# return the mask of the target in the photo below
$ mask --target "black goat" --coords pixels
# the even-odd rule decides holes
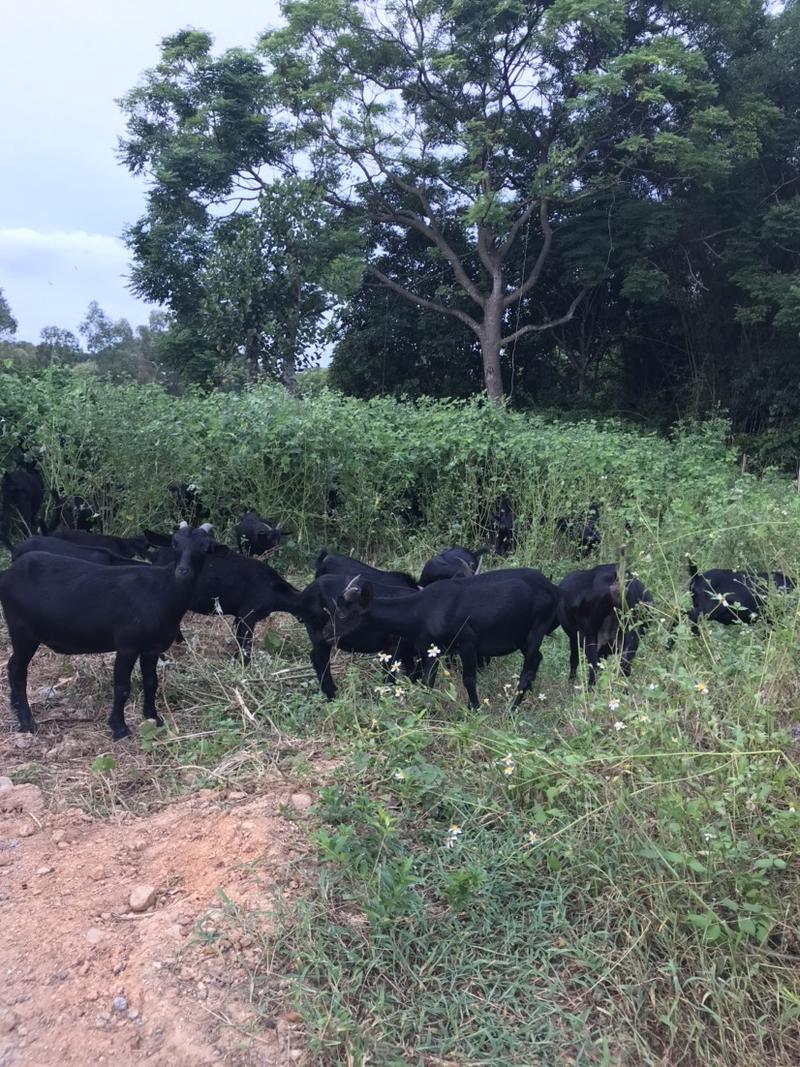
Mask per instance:
[[[59,537],[49,536],[34,536],[14,546],[11,551],[12,560],[16,560],[21,557],[32,552],[45,552],[59,556],[82,559],[88,562],[112,566],[129,566],[133,564],[147,565],[144,563],[116,553],[104,547],[92,547],[65,540]]]
[[[458,653],[461,658],[463,679],[471,708],[479,707],[476,680],[478,658],[502,656],[518,650],[523,653],[523,665],[512,709],[518,705],[535,678],[541,659],[540,646],[543,638],[557,626],[558,590],[542,575],[532,570],[523,578],[514,569],[506,572],[497,571],[465,581],[436,582],[415,594],[391,599],[375,598],[373,584],[360,577],[353,579],[336,601],[336,612],[323,634],[340,642],[359,629],[370,628],[402,637],[416,646],[417,654],[425,665],[423,677],[424,684],[433,685],[440,653]]]
[[[91,532],[94,526],[100,526],[100,517],[96,504],[81,495],[64,496],[51,489],[51,495],[53,506],[49,519],[43,526],[43,533],[51,534],[59,530],[76,530]]]
[[[571,542],[575,542],[580,549],[582,555],[588,555],[599,547],[601,540],[599,525],[600,508],[598,503],[592,502],[589,507],[584,517],[571,519],[560,517],[556,519],[555,526],[559,533]]]
[[[763,613],[772,584],[780,593],[791,592],[795,587],[794,581],[780,572],[751,572],[722,569],[712,569],[700,574],[691,559],[688,564],[690,580],[689,585],[692,601],[692,607],[689,612],[693,634],[698,632],[697,622],[702,616],[725,625],[736,623],[749,623]]]
[[[172,496],[180,518],[191,526],[196,525],[199,521],[210,517],[210,512],[201,499],[198,487],[194,483],[177,482],[169,484],[168,489]]]
[[[205,615],[223,614],[233,616],[238,653],[246,664],[250,662],[255,624],[276,611],[297,614],[297,599],[301,593],[265,562],[240,555],[223,545],[217,545],[215,553],[208,560],[194,587],[188,607],[193,612]],[[156,547],[151,557],[158,564],[168,563],[175,553],[168,536],[147,532],[147,536]]]
[[[469,577],[478,573],[482,559],[487,549],[481,548],[476,553],[462,547],[454,547],[445,550],[428,560],[424,566],[420,577],[419,586],[424,588],[436,581],[451,579],[455,577]]]
[[[105,534],[99,534],[82,530],[74,530],[58,529],[50,535],[71,543],[89,548],[100,548],[131,559],[135,556],[147,558],[150,544],[146,536],[121,537]]]
[[[514,544],[514,529],[515,515],[512,503],[508,496],[504,495],[501,499],[493,517],[493,521],[497,531],[494,550],[496,555],[507,555],[512,551]]]
[[[165,566],[107,567],[81,560],[37,552],[22,555],[0,578],[0,598],[13,649],[8,665],[11,701],[22,732],[33,732],[34,724],[27,696],[28,665],[41,643],[62,655],[115,652],[113,706],[108,723],[115,741],[130,734],[123,713],[130,690],[131,673],[138,658],[142,672],[144,717],[163,723],[155,707],[156,665],[159,654],[168,648],[190,601],[195,583],[207,556],[216,546],[205,526],[196,530],[184,525],[174,534],[175,563]]]
[[[269,522],[252,510],[245,510],[234,530],[239,552],[248,556],[260,556],[277,549],[284,532],[280,526]]]
[[[416,591],[419,587],[415,579],[406,572],[380,570],[351,557],[329,553],[328,548],[323,548],[318,555],[315,564],[315,577],[320,577],[327,574],[349,577],[362,576],[382,586],[392,585],[398,587]]]
[[[328,699],[335,697],[336,689],[330,670],[330,657],[333,641],[329,626],[336,609],[337,600],[354,580],[352,576],[332,575],[321,575],[300,593],[293,612],[305,625],[311,644],[311,660],[323,692]],[[373,626],[353,627],[346,637],[337,638],[336,644],[345,652],[374,654],[383,652],[401,663],[406,673],[413,678],[416,674],[415,650],[412,642],[400,639],[389,632]],[[379,600],[404,598],[411,594],[409,590],[395,584],[384,585],[372,583]]]
[[[9,472],[4,472],[0,481],[0,493],[2,500],[0,507],[0,543],[10,549],[12,544],[10,540],[12,521],[17,518],[28,536],[40,529],[40,518],[44,497],[44,479],[34,463],[23,460],[17,468]]]
[[[628,675],[645,627],[644,621],[632,623],[619,613],[634,609],[641,603],[652,603],[652,597],[638,578],[626,573],[624,596],[620,586],[618,566],[611,564],[573,572],[565,577],[559,585],[560,600],[557,618],[570,640],[570,680],[576,677],[579,659],[579,645],[583,646],[589,662],[589,686],[594,685],[600,659],[616,652],[622,652],[621,666],[624,674]]]

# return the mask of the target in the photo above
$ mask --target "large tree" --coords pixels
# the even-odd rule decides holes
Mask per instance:
[[[485,389],[495,401],[503,397],[500,351],[520,338],[567,322],[598,277],[577,270],[538,318],[518,320],[517,308],[536,291],[564,220],[581,200],[608,202],[634,185],[666,191],[725,173],[732,149],[732,121],[719,102],[702,43],[715,35],[713,22],[737,17],[748,1],[717,4],[704,15],[693,5],[664,7],[620,0],[344,0],[287,0],[282,7],[288,26],[265,35],[261,44],[273,70],[272,89],[295,152],[291,158],[327,181],[330,201],[379,225],[420,234],[447,272],[447,281],[433,299],[373,260],[367,265],[374,278],[409,302],[456,319],[473,332],[481,348]],[[467,251],[457,249],[453,236],[467,230]],[[607,249],[613,248],[613,217],[609,215]]]

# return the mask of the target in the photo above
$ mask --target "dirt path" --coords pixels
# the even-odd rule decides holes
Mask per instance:
[[[0,736],[0,776],[14,775],[22,785],[0,778],[0,1067],[74,1067],[106,1063],[130,1067],[144,1062],[173,1067],[203,1067],[208,1064],[269,1067],[308,1063],[298,1018],[282,1006],[280,977],[262,978],[269,970],[269,938],[273,904],[298,893],[298,868],[307,860],[306,810],[314,798],[277,770],[246,792],[230,789],[202,790],[182,799],[154,798],[158,809],[138,816],[124,810],[109,818],[95,817],[76,805],[77,791],[95,754],[109,749],[102,718],[88,725],[47,726],[32,740],[7,732],[7,721]],[[139,914],[130,909],[131,890],[148,885],[156,891],[155,903]],[[49,776],[60,761],[70,790],[52,789]],[[25,784],[26,768],[39,784]],[[35,768],[47,768],[44,778],[36,779]]]

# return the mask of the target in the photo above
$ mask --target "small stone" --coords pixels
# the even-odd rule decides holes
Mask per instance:
[[[115,997],[112,1003],[113,1010],[120,1013],[128,1011],[128,1001],[126,997],[120,994],[119,996]]]
[[[293,1049],[289,1051],[289,1058],[294,1061],[298,1061],[302,1055],[302,1051],[298,1049]]]
[[[49,866],[42,866],[36,869],[36,875],[43,876],[49,874],[53,872],[53,868]]]
[[[101,1029],[105,1027],[110,1021],[110,1016],[106,1013],[101,1012],[96,1015],[95,1027]]]
[[[29,748],[33,743],[33,736],[28,733],[23,733],[18,735],[14,739],[14,744],[16,748],[23,750]]]
[[[313,805],[313,799],[308,793],[296,793],[291,796],[290,801],[291,804],[294,809],[299,812],[305,812]]]
[[[17,833],[18,837],[29,837],[36,833],[37,826],[32,822],[26,822],[17,827]]]
[[[89,876],[95,881],[100,881],[104,880],[107,876],[106,870],[102,867],[98,866],[89,871]]]
[[[52,840],[56,843],[64,840],[66,836],[66,831],[63,829],[55,829],[52,834]]]
[[[4,776],[0,776],[0,791],[2,791],[13,788],[13,782],[11,778]]]
[[[19,1017],[12,1009],[8,1008],[4,1009],[0,1007],[0,1034],[9,1034],[16,1028],[19,1022]]]
[[[128,1019],[132,1020],[136,1020],[139,1016],[139,1012],[136,1008],[131,1008],[127,1014]]]
[[[95,1002],[98,998],[98,994],[96,990],[91,990],[86,993],[86,999],[91,1002]]]
[[[90,927],[85,933],[85,938],[91,945],[99,944],[106,936],[104,931],[95,927]]]
[[[246,799],[247,793],[240,790],[229,790],[227,794],[227,799],[232,800],[239,800]]]
[[[131,891],[129,898],[129,906],[132,911],[138,913],[144,912],[154,905],[156,899],[157,891],[155,887],[144,884],[135,886]]]

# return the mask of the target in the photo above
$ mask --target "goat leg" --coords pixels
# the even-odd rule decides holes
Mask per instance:
[[[575,681],[579,664],[579,646],[578,635],[576,631],[571,631],[568,633],[570,646],[570,662],[569,681]]]
[[[330,657],[331,647],[326,641],[312,641],[310,659],[317,675],[321,690],[328,700],[332,700],[336,694],[336,687],[331,675],[330,666]]]
[[[115,741],[131,735],[125,720],[124,715],[124,708],[130,694],[131,684],[131,673],[138,658],[138,653],[134,653],[118,651],[115,659],[113,676],[114,680],[112,710],[108,720],[108,725]]]
[[[241,656],[244,665],[248,665],[252,657],[252,647],[254,634],[251,625],[243,618],[237,617],[235,621],[235,637],[237,644],[237,650],[236,657]]]
[[[460,654],[462,666],[462,679],[468,695],[469,705],[473,710],[480,708],[476,685],[477,677],[477,652],[474,644],[462,645]]]
[[[10,687],[10,701],[12,709],[16,712],[20,731],[30,733],[34,732],[34,722],[27,696],[28,665],[39,646],[36,642],[17,643],[7,667]]]
[[[540,649],[541,644],[547,629],[543,626],[536,626],[530,633],[523,649],[523,665],[520,675],[517,692],[511,706],[512,711],[518,707],[522,700],[525,693],[529,690],[535,679],[542,660]]]
[[[163,720],[158,713],[156,708],[155,699],[157,688],[157,678],[156,667],[159,656],[155,654],[144,654],[140,655],[140,666],[143,689],[143,720],[154,719],[157,726],[163,726]]]

